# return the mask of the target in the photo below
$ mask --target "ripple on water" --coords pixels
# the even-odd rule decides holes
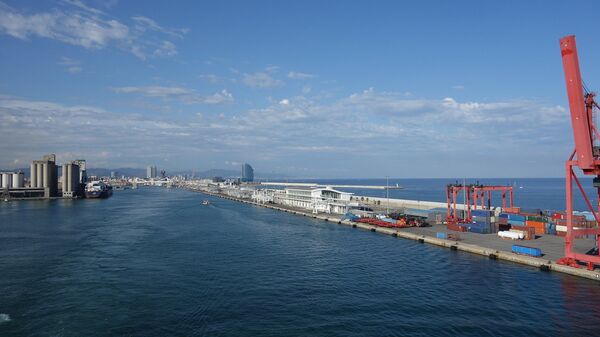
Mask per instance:
[[[0,313],[0,324],[1,324],[11,321],[11,319],[9,315],[4,313]]]

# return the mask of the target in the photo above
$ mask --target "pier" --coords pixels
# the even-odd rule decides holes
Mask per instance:
[[[554,261],[564,255],[564,243],[563,238],[554,236],[545,236],[536,240],[527,241],[527,244],[534,247],[542,248],[544,255],[540,257],[533,257],[512,253],[511,248],[515,241],[503,239],[491,234],[480,234],[465,232],[457,233],[459,240],[440,239],[435,236],[439,232],[449,233],[445,225],[434,225],[430,227],[416,227],[399,229],[391,228],[384,228],[364,223],[359,223],[348,220],[342,220],[341,215],[327,214],[315,214],[299,209],[277,204],[265,204],[208,191],[188,188],[193,191],[224,199],[285,212],[295,215],[309,217],[344,226],[392,236],[399,238],[413,240],[425,244],[430,244],[448,249],[452,251],[461,251],[484,256],[490,259],[506,261],[536,268],[545,272],[553,271],[593,280],[600,281],[600,270],[596,269],[591,271],[586,269],[580,269],[558,264]]]

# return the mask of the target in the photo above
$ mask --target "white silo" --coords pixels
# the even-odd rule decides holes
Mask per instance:
[[[63,196],[65,195],[68,190],[67,187],[67,180],[68,182],[67,173],[67,164],[63,164],[62,167],[62,188]]]
[[[36,172],[37,166],[35,162],[33,162],[30,166],[30,187],[33,188],[37,187],[37,170]]]
[[[12,174],[12,188],[23,188],[24,186],[24,175],[22,171],[20,171]]]
[[[36,165],[36,187],[39,188],[43,188],[43,164],[39,162],[37,162]]]
[[[3,172],[5,173],[1,173],[1,187],[4,189],[9,187],[9,180],[11,177],[10,178],[9,173]]]

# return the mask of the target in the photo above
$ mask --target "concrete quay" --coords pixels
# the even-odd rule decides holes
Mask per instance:
[[[363,223],[358,223],[347,220],[342,220],[342,216],[330,214],[315,214],[287,206],[272,204],[264,204],[202,190],[191,189],[194,191],[220,198],[281,211],[296,215],[309,217],[355,228],[420,242],[447,248],[452,251],[462,251],[487,257],[491,259],[507,261],[533,267],[546,272],[553,271],[593,280],[600,281],[600,270],[596,269],[592,271],[556,264],[555,260],[561,257],[564,250],[564,240],[560,237],[546,235],[535,240],[518,241],[519,244],[534,247],[542,248],[544,255],[538,258],[512,253],[510,250],[515,241],[502,239],[492,234],[463,233],[451,232],[458,235],[459,240],[440,239],[435,236],[437,232],[448,232],[445,225],[437,225],[430,227],[396,229],[392,228],[385,228]],[[487,246],[482,246],[482,242]]]

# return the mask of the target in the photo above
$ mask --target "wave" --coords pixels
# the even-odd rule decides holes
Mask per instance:
[[[8,314],[0,313],[0,324],[11,321],[11,319],[9,315]]]

